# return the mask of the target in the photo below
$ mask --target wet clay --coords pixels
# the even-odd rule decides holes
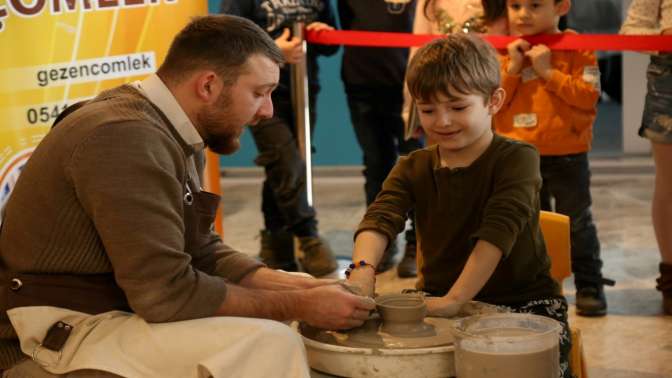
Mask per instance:
[[[513,345],[502,344],[502,352],[481,351],[477,343],[471,344],[463,341],[455,352],[457,378],[518,378],[522,377],[539,378],[557,378],[559,374],[559,348],[557,344],[549,348],[543,348],[535,350],[519,350]],[[504,329],[497,330],[496,336],[525,336],[534,335],[533,331],[518,329]],[[488,336],[488,331],[479,332],[480,335]]]

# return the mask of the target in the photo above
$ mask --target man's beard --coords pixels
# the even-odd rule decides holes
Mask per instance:
[[[206,107],[197,115],[197,120],[201,128],[205,132],[204,139],[204,143],[213,151],[219,154],[227,155],[236,152],[240,147],[240,128],[231,122],[235,122],[236,116],[230,111],[231,99],[228,94],[222,93],[214,105]]]

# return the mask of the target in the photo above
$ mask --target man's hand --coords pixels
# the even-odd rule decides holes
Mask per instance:
[[[370,311],[375,308],[375,303],[373,299],[352,294],[347,291],[339,285],[328,285],[314,288],[305,291],[302,296],[302,300],[300,304],[300,314],[299,318],[314,327],[333,330],[338,329],[347,329],[357,327],[361,325],[368,319]]]
[[[519,74],[522,68],[524,62],[525,54],[530,50],[531,46],[526,40],[522,39],[517,39],[507,45],[508,54],[510,59],[507,69],[507,73],[511,75],[515,75]]]
[[[663,35],[672,35],[672,28],[666,28],[668,29],[664,29],[661,33]]]
[[[425,299],[426,305],[427,303],[428,316],[435,317],[451,318],[457,315],[464,304],[459,302],[454,301],[446,297],[430,297]]]
[[[304,55],[302,47],[302,43],[301,39],[295,36],[290,37],[290,30],[287,28],[285,28],[282,33],[275,41],[276,44],[281,50],[286,62],[290,64],[295,64],[301,61]]]
[[[318,31],[327,30],[333,30],[335,29],[331,26],[327,24],[320,22],[312,22],[306,26],[306,30]]]
[[[524,54],[530,59],[533,68],[536,73],[545,80],[549,80],[551,78],[553,69],[551,65],[551,50],[546,45],[540,44],[534,46],[528,51]]]

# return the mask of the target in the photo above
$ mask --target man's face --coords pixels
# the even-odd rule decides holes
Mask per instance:
[[[467,95],[458,93],[453,96],[448,96],[442,93],[437,93],[435,97],[428,101],[418,100],[417,104],[420,122],[427,136],[437,143],[442,153],[455,154],[468,149],[488,133],[491,129],[492,113],[482,95],[478,94],[471,94]]]
[[[265,56],[257,54],[250,57],[247,62],[243,71],[234,84],[224,87],[218,99],[213,104],[207,105],[198,113],[197,121],[204,132],[204,141],[211,150],[220,154],[230,154],[238,150],[240,146],[239,139],[246,125],[254,125],[261,120],[272,117],[273,109],[271,94],[278,84],[279,76],[279,69],[278,65]]]
[[[509,23],[509,29],[511,34],[517,36],[523,36],[539,34],[551,34],[557,32],[559,17],[566,13],[565,9],[567,5],[565,0],[557,2],[554,0],[507,0],[507,11]]]

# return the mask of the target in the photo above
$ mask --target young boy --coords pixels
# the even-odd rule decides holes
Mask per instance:
[[[533,46],[522,38],[508,45],[508,56],[501,58],[502,85],[507,95],[501,110],[495,118],[495,126],[498,133],[508,137],[525,141],[536,146],[542,156],[540,166],[543,183],[540,194],[542,210],[553,210],[569,216],[571,221],[571,244],[572,266],[577,290],[576,299],[577,314],[585,316],[602,316],[606,314],[607,304],[603,289],[605,283],[614,284],[609,280],[603,279],[601,271],[600,245],[591,212],[590,173],[587,152],[590,148],[592,137],[592,125],[596,115],[596,103],[599,97],[599,71],[594,53],[583,51],[552,51],[546,46],[541,44]],[[560,33],[558,26],[559,18],[569,11],[571,0],[507,0],[507,11],[510,34],[520,36]],[[556,202],[553,209],[552,198]]]
[[[500,87],[499,65],[494,49],[475,35],[454,34],[422,47],[410,62],[407,73],[408,90],[416,101],[423,130],[436,144],[401,158],[384,183],[382,191],[367,211],[356,233],[353,260],[359,263],[350,271],[349,280],[367,295],[373,295],[374,271],[387,245],[404,226],[405,213],[412,207],[416,209],[419,273],[418,289],[437,297],[427,298],[429,314],[433,316],[453,316],[462,304],[473,299],[507,307],[514,312],[530,312],[556,319],[564,325],[561,337],[561,366],[564,376],[569,377],[568,356],[570,344],[567,328],[567,305],[550,273],[550,262],[539,227],[539,155],[533,146],[493,134],[492,119],[504,102],[505,92]]]

